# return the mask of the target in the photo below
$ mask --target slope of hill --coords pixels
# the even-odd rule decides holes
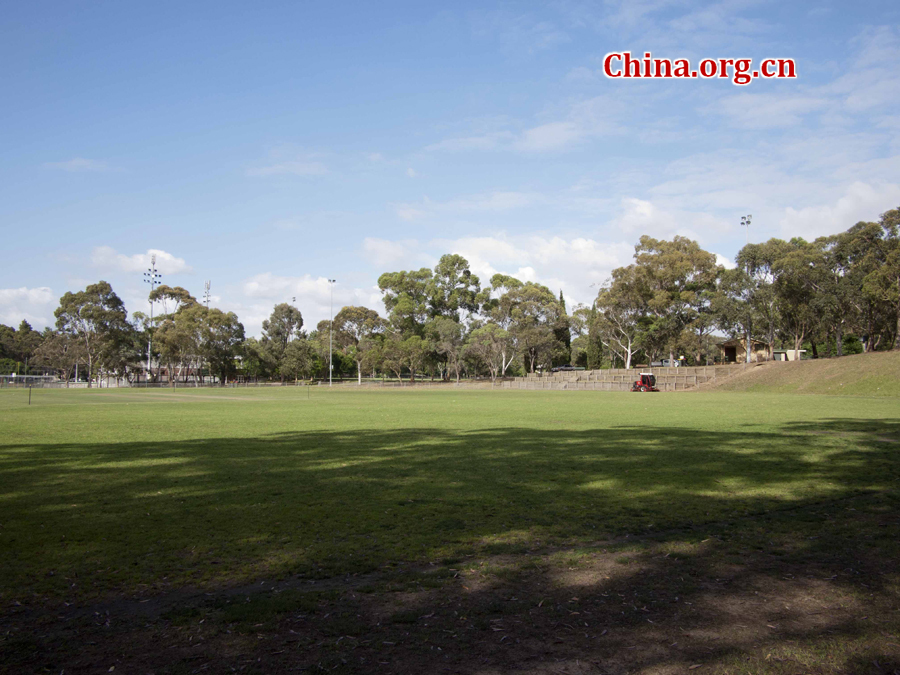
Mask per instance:
[[[775,362],[753,369],[724,381],[711,388],[722,391],[796,393],[860,396],[900,397],[900,350],[847,356],[839,358],[808,360],[796,362]]]

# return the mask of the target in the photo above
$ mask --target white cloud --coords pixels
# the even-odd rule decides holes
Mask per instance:
[[[91,261],[94,266],[105,270],[129,272],[131,273],[147,271],[151,266],[151,259],[155,254],[157,270],[162,274],[191,273],[192,269],[184,259],[176,257],[166,251],[155,249],[150,249],[145,253],[135,254],[130,256],[116,252],[112,247],[106,246],[93,248]]]
[[[468,136],[449,138],[426,146],[426,151],[445,151],[454,152],[495,150],[507,146],[517,138],[511,131],[497,131]]]
[[[35,288],[19,287],[21,288],[0,289],[0,323],[17,327],[22,320],[27,320],[34,328],[42,328],[53,324],[52,312],[55,304],[59,299],[49,287],[39,287]]]
[[[426,146],[426,150],[465,151],[511,150],[527,153],[553,152],[569,148],[584,140],[622,133],[624,118],[633,121],[637,112],[644,109],[651,94],[647,91],[642,92],[636,87],[631,87],[628,92],[621,92],[615,96],[598,96],[566,105],[560,119],[543,123],[514,132],[508,129],[470,136],[451,138]],[[639,97],[640,101],[629,103],[633,97]],[[651,127],[656,123],[652,120],[646,123]]]
[[[801,236],[808,240],[845,231],[859,221],[876,221],[881,213],[896,207],[900,202],[900,184],[883,184],[875,185],[859,182],[855,182],[845,188],[843,195],[831,203],[797,209],[790,207],[785,208],[780,223],[782,238]]]
[[[414,240],[391,241],[383,239],[367,237],[363,242],[363,252],[366,259],[380,266],[392,266],[411,260],[415,257],[418,243]]]
[[[515,14],[508,11],[500,10],[489,12],[475,12],[469,15],[473,33],[479,37],[495,37],[505,53],[515,55],[523,53],[531,54],[569,42],[571,39],[566,33],[551,22],[537,20],[526,14]]]
[[[265,166],[248,168],[246,171],[246,176],[259,177],[263,177],[277,175],[320,176],[329,173],[328,169],[324,164],[314,161],[287,161]]]
[[[518,149],[530,152],[539,152],[558,149],[566,146],[581,138],[586,131],[571,121],[565,122],[555,122],[542,125],[526,130],[516,142],[514,146]]]
[[[417,176],[417,172],[412,168],[411,167],[406,169],[406,175],[410,178],[414,178]]]
[[[245,304],[238,303],[235,310],[244,325],[247,335],[256,335],[260,333],[262,321],[268,318],[275,304],[287,302],[300,308],[304,318],[304,329],[314,330],[318,322],[329,317],[332,311],[337,312],[341,307],[349,305],[360,305],[369,307],[384,314],[380,291],[376,288],[365,288],[347,287],[338,280],[332,289],[327,278],[308,275],[298,276],[281,276],[263,272],[248,279],[242,285],[243,295],[252,301]]]
[[[716,259],[716,264],[722,266],[726,269],[735,269],[736,265],[732,260],[724,256],[714,252]]]
[[[752,129],[763,129],[795,126],[800,124],[808,113],[825,109],[829,103],[826,98],[813,96],[765,94],[745,94],[726,97],[703,110],[718,113],[728,117],[735,126]]]
[[[672,206],[669,201],[664,208],[654,202],[631,197],[621,199],[620,211],[613,221],[613,225],[621,231],[635,236],[646,235],[668,239],[676,235],[684,236],[702,243],[709,236],[703,236],[711,231],[720,232],[729,230],[728,224],[720,219],[701,211],[687,211]]]
[[[49,168],[60,169],[69,172],[101,172],[115,170],[103,161],[84,158],[74,158],[66,161],[45,163],[44,167]]]
[[[426,215],[426,211],[413,205],[404,203],[396,206],[395,211],[398,217],[406,221],[411,222]]]
[[[436,205],[439,209],[454,211],[464,211],[497,212],[525,208],[535,205],[544,201],[543,196],[537,193],[530,193],[514,191],[496,191],[487,194],[461,198]]]
[[[427,216],[433,216],[437,214],[486,213],[498,213],[527,208],[548,203],[548,198],[539,193],[514,191],[494,191],[488,193],[465,196],[444,202],[434,202],[426,197],[419,203],[403,203],[395,206],[395,212],[401,219],[411,222]]]

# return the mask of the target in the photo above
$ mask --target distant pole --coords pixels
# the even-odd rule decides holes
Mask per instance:
[[[745,346],[746,360],[747,364],[751,363],[752,335],[748,320],[748,324],[746,332],[746,342]],[[741,226],[747,228],[746,242],[749,246],[749,230],[752,218],[752,215],[750,214],[741,217]],[[749,262],[748,264],[748,275],[749,273]]]
[[[150,284],[151,288],[151,296],[161,277],[156,268],[156,254],[151,254],[151,266],[144,274],[144,281]],[[151,367],[152,341],[153,301],[151,298],[149,301],[150,307],[150,324],[148,328],[148,347],[147,370],[147,382],[149,382]]]
[[[211,281],[207,280],[204,285],[204,300],[207,310],[209,310]]]
[[[331,291],[330,312],[329,346],[329,386],[332,386],[332,377],[333,367],[332,354],[333,332],[333,288],[336,280],[332,279],[328,279]]]
[[[30,384],[29,386],[29,393],[28,404],[30,407],[31,403],[31,398],[32,388]]]

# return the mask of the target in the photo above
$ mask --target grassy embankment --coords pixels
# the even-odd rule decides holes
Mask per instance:
[[[814,359],[783,363],[774,363],[753,369],[746,373],[723,382],[717,389],[723,391],[773,393],[792,394],[796,393],[847,396],[886,397],[900,397],[900,351],[894,352],[876,352],[829,359]]]

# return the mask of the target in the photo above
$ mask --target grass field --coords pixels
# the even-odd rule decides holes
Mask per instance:
[[[562,662],[573,672],[682,672],[699,663],[709,672],[889,672],[900,668],[897,519],[900,500],[900,407],[896,398],[713,392],[651,395],[613,393],[449,390],[367,390],[286,387],[236,390],[35,390],[29,407],[25,390],[0,391],[0,657],[12,672],[104,672],[118,664],[119,672],[286,672],[296,667],[354,672],[427,672],[439,661],[453,672],[552,672]],[[169,640],[174,651],[161,654],[158,641]],[[74,649],[88,635],[93,647]],[[518,634],[502,622],[522,623]]]

